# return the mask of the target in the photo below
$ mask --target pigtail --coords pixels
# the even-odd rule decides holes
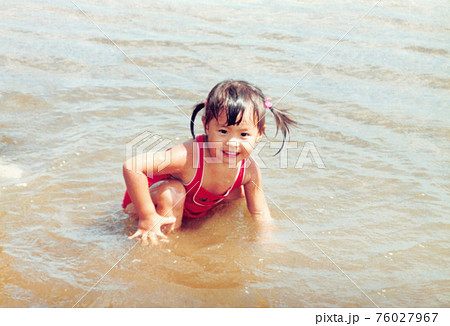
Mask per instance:
[[[270,110],[274,117],[274,118],[276,125],[276,136],[280,130],[284,138],[283,139],[282,144],[280,148],[275,155],[279,154],[283,148],[287,136],[289,135],[291,127],[295,127],[299,124],[297,122],[290,118],[286,111],[284,110],[277,109],[272,106],[268,107],[265,108],[269,110]]]
[[[194,140],[195,138],[194,128],[195,124],[194,123],[197,113],[202,110],[202,109],[206,107],[206,101],[205,103],[201,103],[197,105],[196,106],[192,114],[190,123],[190,127],[191,133],[193,137]]]

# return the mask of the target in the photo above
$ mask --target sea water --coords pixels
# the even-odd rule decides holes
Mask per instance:
[[[155,2],[124,0],[57,0],[51,1],[19,0],[0,3],[0,299],[0,307],[234,307],[448,307],[450,303],[449,215],[449,5],[447,1],[225,1],[204,2],[198,1]],[[188,224],[158,247],[145,247],[126,237],[136,231],[136,222],[120,209],[125,187],[121,171],[128,145],[145,132],[167,141],[168,146],[190,139],[189,118],[193,105],[204,101],[210,89],[219,81],[229,78],[249,80],[259,86],[278,108],[288,109],[300,124],[282,153],[274,157],[280,140],[270,119],[258,158],[262,163],[263,186],[276,225],[271,239],[259,239],[243,200],[218,207],[201,220]],[[199,120],[195,132],[202,132]]]

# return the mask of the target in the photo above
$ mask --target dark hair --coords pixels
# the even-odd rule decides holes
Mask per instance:
[[[253,109],[253,118],[257,126],[260,133],[264,132],[266,110],[270,110],[274,116],[277,129],[276,133],[281,130],[283,137],[283,142],[281,148],[275,155],[279,153],[283,147],[286,138],[290,131],[290,127],[298,124],[288,116],[286,111],[277,109],[272,107],[266,109],[265,104],[265,96],[259,88],[245,81],[226,80],[217,84],[210,92],[205,103],[200,103],[196,105],[192,114],[190,126],[192,136],[195,140],[194,125],[194,120],[199,111],[206,107],[205,118],[206,125],[214,118],[218,120],[221,113],[225,112],[227,120],[227,126],[238,124],[239,125],[244,115],[245,110],[249,109]]]

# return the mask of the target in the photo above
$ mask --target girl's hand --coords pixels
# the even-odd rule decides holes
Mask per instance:
[[[149,238],[152,245],[157,245],[160,239],[167,239],[167,237],[161,230],[162,225],[168,225],[173,224],[177,221],[175,217],[165,217],[157,214],[151,219],[140,219],[139,222],[137,231],[133,235],[128,238],[131,239],[138,238],[140,237],[145,246],[149,244]]]

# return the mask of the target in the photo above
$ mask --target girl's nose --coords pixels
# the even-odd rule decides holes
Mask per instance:
[[[239,147],[239,143],[237,139],[235,137],[231,136],[227,139],[226,144],[227,146],[237,148]]]

